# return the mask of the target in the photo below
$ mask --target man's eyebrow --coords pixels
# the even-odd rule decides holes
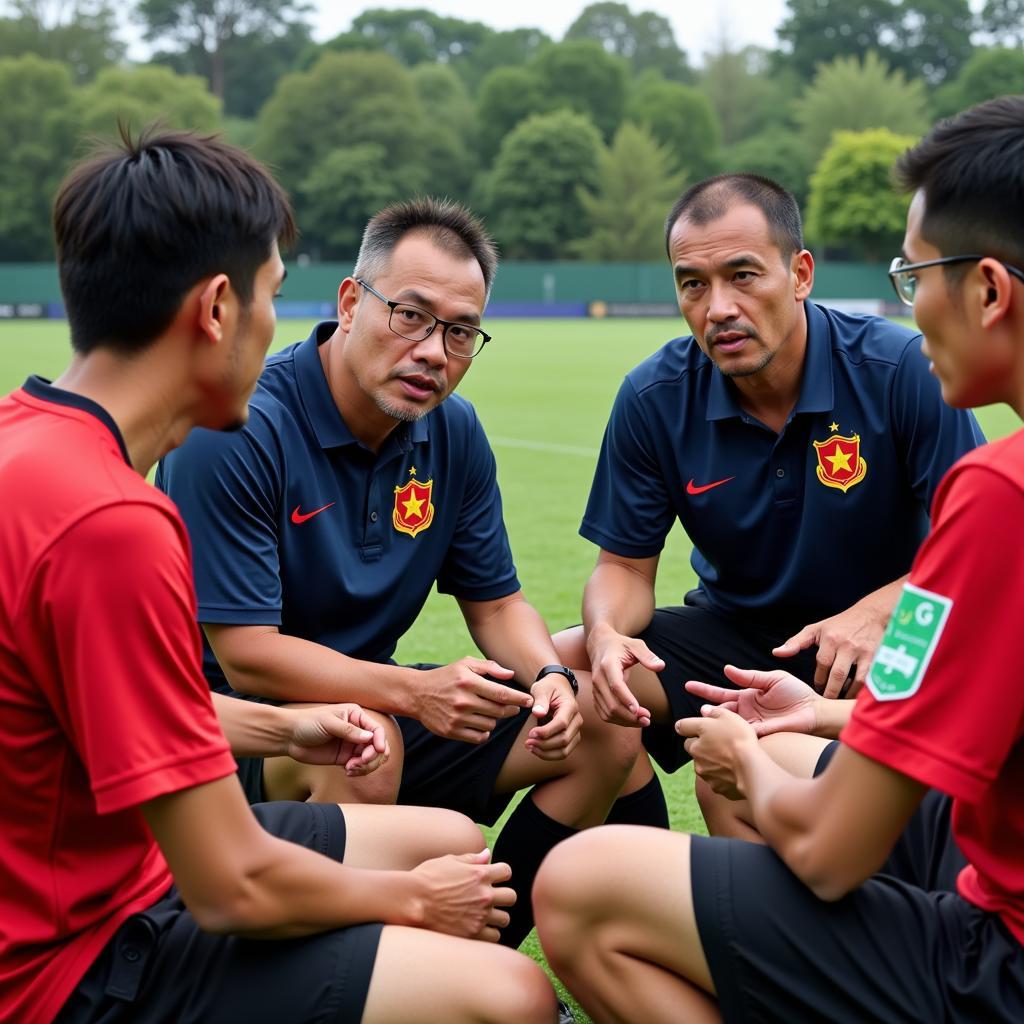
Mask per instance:
[[[395,301],[400,301],[419,306],[436,315],[433,302],[421,293],[411,288],[407,288],[398,293],[395,297]],[[470,325],[478,325],[481,319],[478,312],[468,312],[463,315],[459,315],[451,322],[464,323]]]
[[[718,266],[730,269],[739,269],[746,266],[754,266],[763,268],[765,264],[760,258],[752,254],[741,254],[731,258]],[[674,274],[678,278],[686,276],[700,276],[708,273],[708,267],[700,268],[683,265],[677,265],[674,270]]]

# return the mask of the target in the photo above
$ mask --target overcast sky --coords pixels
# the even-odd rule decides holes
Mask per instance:
[[[649,10],[664,15],[671,22],[678,45],[689,53],[691,64],[700,64],[702,56],[724,33],[734,48],[752,43],[770,48],[774,43],[774,31],[786,13],[786,0],[675,0],[626,0],[632,11]],[[358,4],[340,3],[335,0],[315,0],[314,36],[319,42],[330,38],[347,28],[358,13],[367,8],[428,8],[440,14],[484,23],[500,30],[523,27],[539,27],[557,41],[587,4],[586,0],[517,0],[513,3],[485,5],[478,0],[415,0]]]

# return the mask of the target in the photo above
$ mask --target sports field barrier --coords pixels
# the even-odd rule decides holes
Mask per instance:
[[[667,263],[594,263],[566,262],[507,262],[500,266],[487,312],[488,317],[565,317],[678,316],[670,270]],[[858,312],[894,312],[896,308],[883,264],[817,263],[813,298],[826,304]],[[0,264],[0,319],[23,318],[63,318],[64,314],[55,264]],[[276,310],[282,318],[330,318],[334,313],[337,284],[352,271],[352,263],[313,263],[302,261],[287,264],[289,274]]]

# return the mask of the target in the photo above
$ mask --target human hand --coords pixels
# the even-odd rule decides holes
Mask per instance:
[[[684,747],[693,759],[695,773],[710,785],[713,791],[732,800],[744,799],[745,795],[740,787],[737,770],[743,747],[752,744],[756,747],[757,737],[752,727],[736,713],[714,705],[704,705],[701,709],[701,717],[682,719],[675,723],[675,731],[685,738]]]
[[[642,640],[625,636],[607,627],[596,626],[591,632],[587,641],[588,654],[591,660],[594,703],[601,718],[605,721],[625,726],[638,727],[650,725],[651,718],[649,710],[640,706],[626,682],[629,669],[635,665],[640,665],[656,673],[664,670],[665,662],[653,653]]]
[[[736,690],[691,680],[684,684],[688,692],[737,714],[753,727],[755,734],[760,737],[779,732],[790,732],[814,734],[819,725],[818,705],[824,700],[810,686],[788,672],[777,670],[767,672],[741,669],[728,665],[724,669],[725,676],[741,689]]]
[[[826,619],[808,625],[771,652],[779,658],[791,657],[814,644],[818,647],[813,685],[828,699],[855,696],[865,681],[871,661],[882,638],[891,606],[883,607],[871,595],[845,611]],[[852,672],[854,676],[849,686],[844,688]]]
[[[512,906],[517,899],[513,888],[501,885],[511,879],[511,868],[505,863],[490,864],[490,851],[485,849],[478,853],[446,856],[426,861],[412,871],[423,886],[417,923],[421,927],[456,936],[494,942],[498,940],[501,928],[508,924],[509,914],[501,908]]]
[[[501,680],[512,680],[514,672],[493,661],[471,657],[466,657],[454,663],[417,674],[413,716],[434,733],[443,737],[477,744],[487,741],[498,720],[518,715],[520,709],[532,707],[534,700],[532,696],[514,686],[508,686],[484,677],[489,675]]]
[[[390,753],[383,725],[357,704],[336,704],[299,708],[281,709],[288,713],[291,731],[286,750],[288,756],[299,762],[315,765],[343,765],[349,777],[368,775],[386,762]]]
[[[543,760],[561,760],[567,757],[581,740],[582,716],[568,680],[560,673],[550,673],[532,685],[530,692],[534,699],[532,714],[536,720],[535,726],[529,730],[525,745],[532,753]]]

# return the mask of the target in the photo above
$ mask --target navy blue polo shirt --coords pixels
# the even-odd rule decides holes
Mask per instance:
[[[185,444],[162,460],[156,483],[178,504],[191,537],[200,622],[222,624],[267,624],[362,660],[385,661],[417,617],[433,585],[461,599],[486,601],[520,590],[505,529],[493,455],[471,403],[454,394],[420,420],[399,424],[376,454],[354,438],[331,396],[317,347],[332,334],[337,324],[320,323],[309,338],[270,357],[251,402],[249,424],[235,433],[194,430]],[[207,645],[204,655],[206,674],[215,688],[226,689],[226,682]]]
[[[735,388],[689,336],[671,341],[628,374],[613,405],[580,534],[607,551],[632,559],[658,555],[676,518],[694,545],[691,562],[711,607],[793,630],[849,607],[863,596],[906,573],[929,525],[928,509],[941,476],[962,455],[985,440],[972,414],[948,407],[920,349],[921,335],[877,317],[847,315],[807,302],[807,352],[799,399],[783,430],[777,434],[741,409]]]

